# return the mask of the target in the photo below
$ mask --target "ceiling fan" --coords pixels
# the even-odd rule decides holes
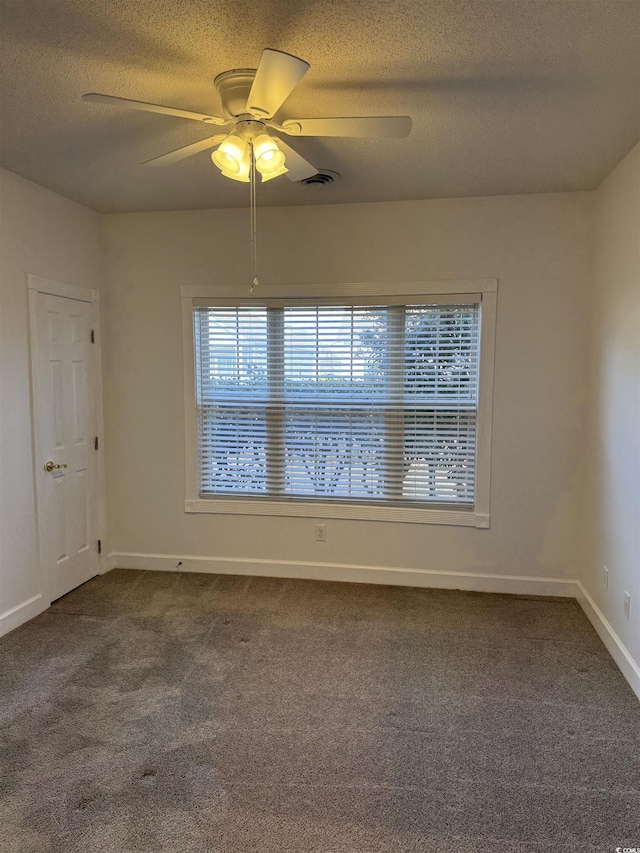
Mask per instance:
[[[257,69],[240,69],[223,72],[215,78],[214,84],[222,102],[223,117],[209,115],[97,93],[83,94],[83,100],[174,116],[226,128],[225,132],[202,140],[154,158],[143,164],[149,166],[167,166],[205,150],[220,146],[212,154],[212,159],[225,177],[249,183],[253,165],[260,173],[264,182],[285,173],[291,181],[300,181],[318,174],[318,170],[280,138],[275,139],[268,131],[293,136],[403,138],[409,136],[413,121],[407,116],[291,119],[280,124],[273,119],[309,67],[309,63],[280,50],[264,49]]]

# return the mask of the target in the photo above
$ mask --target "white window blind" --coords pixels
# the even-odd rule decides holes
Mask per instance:
[[[195,326],[199,491],[201,497],[245,497],[417,505],[456,505],[471,509],[474,504],[479,358],[480,306],[479,302],[443,304],[384,305],[257,305],[233,307],[195,306]]]

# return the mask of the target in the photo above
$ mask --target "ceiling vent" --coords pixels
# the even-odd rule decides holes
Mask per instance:
[[[306,186],[314,186],[318,187],[323,186],[328,186],[338,182],[342,178],[338,173],[328,170],[322,170],[310,177],[304,179],[299,182]]]

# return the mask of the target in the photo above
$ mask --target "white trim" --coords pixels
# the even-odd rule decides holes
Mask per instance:
[[[193,305],[192,298],[182,296],[183,353],[184,393],[185,437],[185,490],[186,502],[199,501],[198,486],[198,472],[197,453],[198,439],[195,367],[194,332]],[[197,510],[190,510],[184,509],[190,512]]]
[[[576,581],[576,597],[583,610],[622,673],[636,695],[640,700],[640,665],[633,658],[631,654],[625,646],[586,589],[580,581]]]
[[[29,325],[30,391],[32,446],[32,470],[38,545],[40,584],[45,609],[51,602],[48,573],[46,569],[47,559],[41,534],[38,504],[38,460],[43,457],[43,450],[39,445],[39,433],[34,402],[40,396],[37,321],[37,298],[39,293],[73,299],[91,304],[92,323],[95,336],[91,364],[96,403],[96,408],[94,413],[96,434],[99,440],[97,463],[97,514],[97,537],[102,543],[102,552],[98,557],[99,573],[103,574],[108,571],[106,539],[107,526],[106,513],[106,491],[104,442],[103,396],[101,358],[100,295],[99,290],[55,281],[32,274],[27,274]]]
[[[241,499],[228,500],[217,498],[197,498],[185,500],[185,513],[198,513],[246,515],[259,515],[314,518],[352,519],[385,522],[422,523],[444,524],[482,528],[489,528],[489,515],[463,509],[438,509],[406,507],[395,507],[390,505],[378,506],[368,504],[329,502],[243,500]]]
[[[45,449],[40,447],[39,432],[37,428],[34,400],[41,399],[39,361],[37,312],[37,303],[38,291],[31,282],[37,281],[37,277],[28,275],[29,345],[30,371],[30,413],[32,444],[32,475],[39,564],[40,588],[42,597],[47,607],[51,601],[49,586],[49,575],[46,569],[46,556],[44,552],[41,531],[41,521],[38,503],[38,469],[37,460],[43,458]]]
[[[313,297],[321,298],[346,296],[392,296],[496,292],[498,279],[487,279],[414,282],[357,282],[287,285],[261,284],[259,288],[259,298],[296,298],[307,299]],[[210,298],[237,299],[242,297],[242,292],[238,285],[195,286],[183,285],[181,291],[181,299]]]
[[[490,527],[490,476],[496,312],[498,279],[476,279],[459,281],[348,283],[339,283],[292,286],[261,285],[259,299],[300,299],[359,296],[379,297],[472,294],[481,299],[480,392],[478,408],[476,467],[476,500],[474,510],[455,509],[376,506],[349,502],[315,503],[302,501],[234,500],[222,498],[202,499],[198,493],[196,387],[193,319],[194,299],[238,299],[238,287],[229,285],[211,286],[181,286],[183,338],[184,410],[185,416],[185,513],[196,513],[332,518],[452,525],[486,529]]]
[[[100,302],[100,294],[98,290],[65,283],[52,280],[33,274],[28,274],[27,278],[29,290],[33,290],[50,295],[60,296],[86,302],[95,303]]]
[[[472,591],[528,595],[575,597],[575,581],[560,578],[528,577],[462,572],[445,572],[408,568],[313,562],[163,554],[114,552],[108,555],[109,568],[118,568],[165,571],[175,571],[181,561],[180,571],[207,573],[322,580],[431,588],[456,589]]]
[[[330,296],[303,296],[297,292],[288,296],[268,297],[263,294],[255,296],[237,294],[234,298],[225,298],[218,295],[209,297],[192,298],[193,307],[274,307],[278,308],[296,306],[296,307],[329,305],[333,307],[337,305],[362,307],[367,305],[378,306],[382,303],[386,306],[401,306],[415,303],[421,305],[466,305],[480,302],[483,294],[478,292],[450,293],[411,293],[375,295],[347,295],[343,293]]]
[[[0,615],[0,636],[3,636],[36,616],[48,608],[48,604],[43,598],[41,594],[37,594]]]
[[[490,511],[491,471],[491,449],[495,351],[497,296],[496,289],[482,294],[481,311],[479,385],[480,391],[478,399],[477,420],[475,512],[478,517],[486,519],[486,524],[477,524],[476,527],[489,527]]]
[[[107,573],[107,509],[106,492],[104,411],[102,377],[102,347],[100,305],[98,300],[94,300],[92,307],[92,319],[95,338],[92,350],[92,366],[96,389],[95,404],[95,419],[96,433],[99,441],[97,455],[98,523],[98,538],[101,542],[101,552],[98,557],[100,574]]]

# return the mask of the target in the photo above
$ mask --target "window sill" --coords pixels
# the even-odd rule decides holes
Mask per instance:
[[[490,516],[470,510],[457,509],[398,507],[339,503],[294,501],[233,500],[200,498],[185,501],[185,513],[196,513],[296,517],[345,519],[392,522],[447,525],[481,528],[485,529],[490,527]]]

